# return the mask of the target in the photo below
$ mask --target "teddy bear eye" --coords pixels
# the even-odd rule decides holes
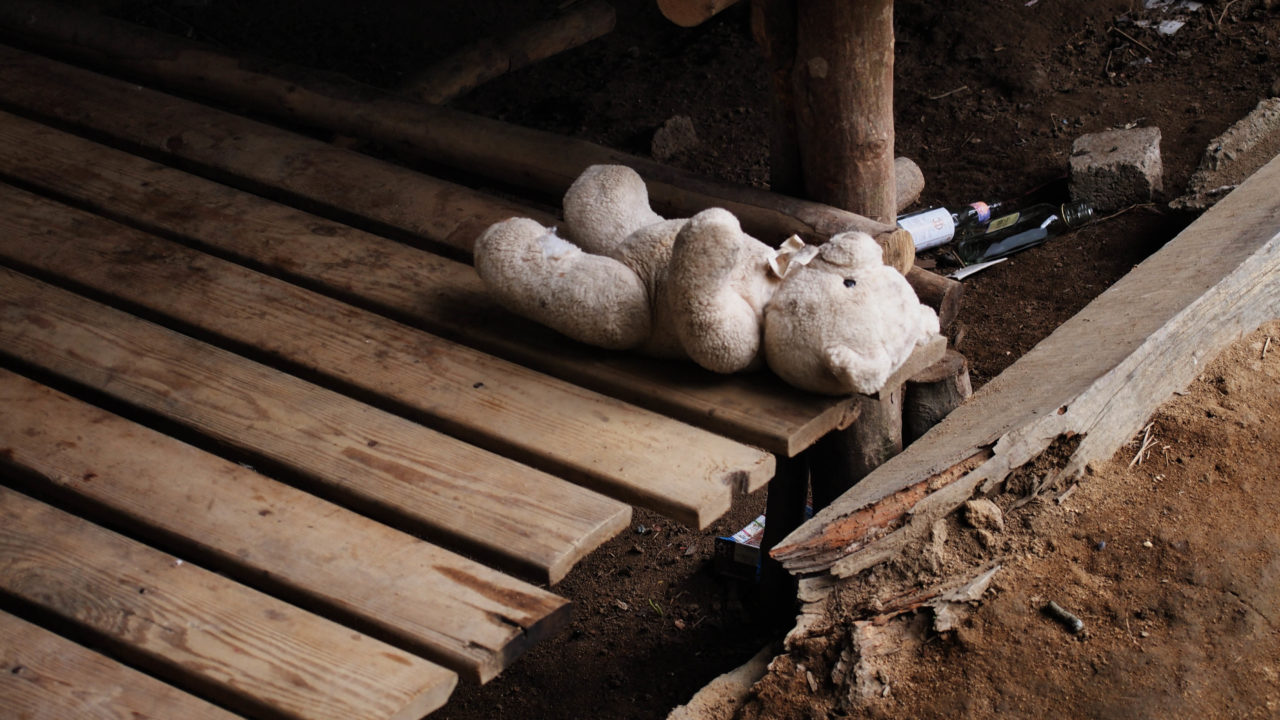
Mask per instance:
[[[844,281],[844,287],[854,287],[856,284],[856,280],[852,278],[845,278]]]

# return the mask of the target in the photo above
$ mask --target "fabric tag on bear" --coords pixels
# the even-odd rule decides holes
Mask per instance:
[[[806,245],[801,238],[793,234],[777,249],[771,252],[768,261],[771,270],[776,277],[783,279],[796,267],[805,265],[818,255],[819,247]]]

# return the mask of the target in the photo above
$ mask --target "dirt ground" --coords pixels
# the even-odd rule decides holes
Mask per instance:
[[[1280,716],[1280,499],[1274,490],[1280,459],[1280,433],[1271,419],[1280,404],[1280,322],[1272,322],[1228,349],[1182,394],[1175,396],[1153,415],[1149,429],[1086,477],[1059,504],[1053,494],[1015,509],[1019,496],[1007,494],[993,498],[1003,512],[1003,529],[977,529],[958,512],[934,540],[843,590],[841,606],[830,627],[804,643],[769,676],[743,716],[755,718],[828,718],[1044,717],[1135,718],[1205,717],[1268,718]],[[994,564],[1000,568],[982,601],[955,631],[933,633],[929,610],[888,618],[875,608],[891,606],[893,596],[945,578],[969,576]],[[875,679],[862,690],[844,671],[832,673],[839,651],[849,646],[854,621],[872,621],[869,637],[887,637],[892,654],[867,660],[866,673]],[[1084,628],[1077,633],[1043,610],[1050,601],[1079,617]],[[819,692],[812,692],[806,672],[819,679]]]
[[[1263,357],[1267,334],[1246,341],[1153,419],[1154,448],[1141,465],[1127,469],[1134,447],[1087,479],[1064,503],[1033,503],[1009,513],[990,550],[956,519],[949,545],[931,549],[948,569],[980,561],[1003,563],[986,601],[960,629],[943,635],[903,633],[904,650],[881,663],[888,694],[854,708],[829,671],[848,632],[838,626],[822,651],[783,660],[745,713],[754,717],[1086,716],[1091,717],[1280,716],[1280,556],[1274,471],[1280,464],[1280,439],[1269,420],[1279,406],[1280,346]],[[1195,218],[1165,207],[1186,185],[1208,142],[1280,88],[1280,13],[1269,0],[1211,1],[1193,10],[1147,9],[1144,0],[901,0],[895,4],[897,151],[921,165],[928,183],[918,207],[1014,197],[1064,174],[1073,138],[1115,127],[1160,127],[1165,191],[1151,203],[1127,209],[970,278],[952,342],[970,361],[975,387],[992,378]],[[577,606],[571,630],[539,646],[488,686],[460,687],[439,718],[662,718],[712,678],[744,661],[779,634],[759,613],[752,586],[711,572],[712,537],[734,532],[763,509],[759,496],[707,532],[694,532],[640,511],[631,530],[605,546],[554,588]],[[648,155],[655,130],[675,115],[689,116],[700,143],[668,161],[718,178],[764,186],[768,181],[768,85],[743,2],[698,28],[680,29],[663,20],[649,0],[617,2],[618,28],[606,37],[483,86],[452,103],[463,109]],[[475,37],[506,31],[547,16],[564,2],[428,4],[396,0],[362,3],[274,0],[137,0],[115,10],[134,20],[236,49],[339,72],[387,89]],[[1051,599],[1082,617],[1086,631],[1073,636],[1038,610]],[[1174,35],[1161,35],[1148,23],[1178,17],[1187,21]],[[952,262],[944,251],[921,258],[945,270]],[[878,586],[865,578],[854,594],[873,598]],[[855,618],[860,606],[850,601],[842,620]]]

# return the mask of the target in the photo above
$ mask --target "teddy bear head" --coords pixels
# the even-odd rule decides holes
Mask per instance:
[[[765,311],[764,350],[769,368],[795,387],[828,394],[876,393],[918,345],[925,344],[940,331],[935,311],[920,303],[907,282],[896,270],[883,264],[881,247],[869,236],[855,231],[832,236],[811,262],[786,274]]]

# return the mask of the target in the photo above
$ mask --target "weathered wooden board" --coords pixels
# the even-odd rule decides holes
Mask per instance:
[[[237,716],[55,634],[7,613],[0,612],[0,710],[6,718],[28,720],[237,720]]]
[[[397,411],[468,442],[633,503],[647,506],[701,528],[715,518],[720,500],[726,510],[736,489],[751,491],[763,486],[772,475],[773,458],[770,454],[422,332],[290,284],[1,184],[0,202],[12,209],[0,222],[0,257],[125,301],[240,346],[248,347],[397,407]],[[686,449],[677,457],[661,451],[677,444]]]
[[[767,373],[721,377],[684,362],[659,361],[584,347],[497,308],[470,267],[279,205],[8,115],[0,115],[3,173],[89,205],[102,214],[119,217],[223,251],[290,278],[551,374],[780,454],[795,455],[831,429],[847,427],[857,416],[852,400],[799,392]],[[313,183],[339,194],[325,201],[361,208],[369,199],[347,193],[346,186],[405,187],[419,181],[370,158],[360,160],[389,170],[385,175],[354,174],[334,184],[331,169],[343,150],[238,117],[1,47],[0,60],[19,59],[43,75],[42,84],[5,84],[9,67],[0,61],[0,98],[33,111],[139,147],[306,196]],[[427,203],[404,198],[389,203],[394,207],[430,208],[428,214],[457,214],[446,196]],[[475,237],[459,232],[427,236],[443,242]]]
[[[1153,411],[1175,391],[1189,384],[1224,346],[1280,313],[1280,156],[1267,165],[978,392],[932,430],[782,541],[772,554],[794,573],[832,572],[845,577],[892,556],[898,548],[927,532],[933,520],[967,500],[977,488],[994,489],[1011,471],[1033,459],[1061,437],[1079,443],[1062,468],[1043,480],[1048,487],[1080,475],[1089,463],[1109,457],[1139,430]]]
[[[132,660],[176,685],[195,688],[202,694],[246,714],[270,713],[289,718],[323,720],[378,718],[415,720],[443,705],[457,681],[453,672],[217,575],[0,486],[0,591],[85,629],[132,656]]]
[[[186,444],[4,370],[0,370],[0,466],[20,471],[28,486],[85,500],[87,507],[108,509],[108,516],[153,539],[156,544],[196,558],[251,585],[296,599],[299,604],[350,618],[356,626],[454,670],[473,681],[488,682],[531,645],[567,626],[570,606],[566,600]]]
[[[630,165],[645,177],[654,209],[668,217],[687,217],[709,207],[723,207],[734,213],[749,232],[774,245],[794,233],[813,240],[854,228],[879,237],[892,235],[892,248],[903,250],[906,270],[915,254],[910,239],[890,225],[819,203],[777,195],[760,189],[718,182],[640,157],[578,139],[523,127],[442,107],[409,102],[297,67],[275,67],[268,61],[249,62],[205,45],[92,14],[72,12],[32,0],[11,0],[0,8],[0,27],[28,42],[40,42],[79,58],[109,64],[138,79],[157,80],[178,91],[198,93],[224,103],[311,126],[371,139],[398,147],[434,163],[557,196],[589,165],[605,163]]]
[[[575,546],[586,536],[597,542],[618,532],[618,505],[603,497],[574,488],[553,477],[296,378],[5,269],[0,269],[0,351],[184,424],[221,442],[274,460],[311,480],[323,494],[448,546],[458,545],[483,558],[539,576],[559,576],[590,548]],[[581,532],[578,514],[606,526],[600,533]]]

